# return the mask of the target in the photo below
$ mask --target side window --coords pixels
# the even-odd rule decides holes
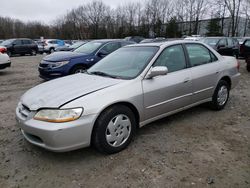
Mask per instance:
[[[190,62],[190,63],[192,67],[201,65],[209,63],[213,61],[212,57],[211,59],[211,54],[212,54],[207,48],[199,44],[186,44],[186,46]]]
[[[29,40],[22,40],[22,44],[26,44],[24,45],[28,44],[31,44],[31,41]]]
[[[218,44],[220,46],[227,46],[227,40],[225,39],[221,39]]]
[[[172,72],[187,68],[186,67],[186,62],[184,52],[182,46],[183,45],[175,45],[173,46],[167,47],[160,55],[156,61],[153,66],[165,66],[168,68],[168,72]]]
[[[109,43],[105,45],[102,49],[104,51],[108,54],[111,53],[121,47],[120,43],[118,42],[112,42],[114,43]]]
[[[246,40],[245,45],[245,46],[250,47],[250,40]]]
[[[16,45],[22,45],[22,44],[21,40],[15,40],[13,43]]]
[[[234,47],[233,40],[231,38],[227,38],[228,46],[232,47],[233,45]]]
[[[50,44],[54,44],[58,43],[54,40],[49,41]]]

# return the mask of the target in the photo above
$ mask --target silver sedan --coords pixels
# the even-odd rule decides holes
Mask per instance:
[[[92,145],[100,151],[108,154],[118,152],[127,147],[136,133],[136,129],[156,120],[200,104],[208,102],[213,109],[220,110],[224,108],[228,100],[230,91],[238,82],[240,74],[238,71],[239,65],[234,57],[224,57],[220,55],[210,47],[202,43],[190,41],[172,41],[172,42],[132,45],[121,48],[103,59],[86,72],[46,82],[31,89],[22,96],[16,109],[17,125],[21,128],[21,132],[28,141],[38,146],[54,151],[68,151]]]

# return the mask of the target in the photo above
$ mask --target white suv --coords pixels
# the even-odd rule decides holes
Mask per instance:
[[[44,52],[46,52],[53,53],[57,47],[61,46],[65,46],[65,42],[63,40],[55,39],[47,39],[45,40],[44,41]]]

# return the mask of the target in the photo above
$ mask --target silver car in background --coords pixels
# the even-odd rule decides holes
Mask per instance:
[[[137,128],[141,127],[151,122],[208,101],[214,110],[222,110],[228,101],[230,91],[239,81],[238,63],[234,57],[223,57],[210,47],[202,43],[191,41],[174,41],[162,43],[137,44],[124,47],[107,56],[92,67],[87,72],[69,76],[41,84],[27,91],[22,97],[16,109],[17,124],[21,128],[21,132],[28,141],[38,146],[54,151],[68,151],[92,145],[100,151],[109,154],[119,152],[128,146],[135,134]]]

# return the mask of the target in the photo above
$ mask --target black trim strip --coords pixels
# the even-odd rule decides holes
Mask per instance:
[[[106,87],[101,88],[97,90],[92,91],[83,95],[81,95],[68,101],[63,104],[59,106],[59,109],[63,106],[73,101],[85,96],[100,90],[110,87],[114,85],[117,85],[115,84],[111,85],[110,85]]]

